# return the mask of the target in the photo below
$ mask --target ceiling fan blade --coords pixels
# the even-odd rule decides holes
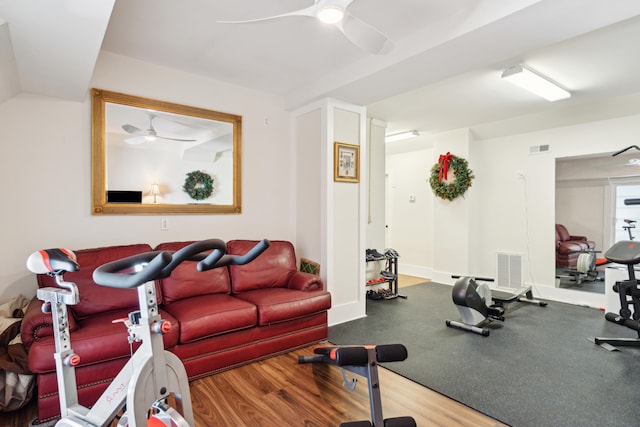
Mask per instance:
[[[315,4],[309,7],[295,11],[283,14],[266,17],[247,20],[229,21],[216,21],[217,23],[228,24],[240,24],[251,23],[270,20],[275,19],[292,16],[306,16],[315,17],[316,11],[318,7],[318,4]]]
[[[129,138],[124,140],[125,143],[131,145],[139,145],[143,143],[148,142],[148,140],[146,136],[134,136],[136,137]]]
[[[135,126],[129,124],[126,124],[122,125],[123,130],[130,134],[146,134],[147,132]]]
[[[194,142],[198,140],[194,139],[183,139],[167,137],[156,135],[156,139],[157,138],[174,141],[183,142]]]
[[[337,26],[348,39],[356,46],[373,54],[385,54],[392,50],[393,44],[387,36],[371,25],[360,20],[352,15],[347,10],[343,19]]]

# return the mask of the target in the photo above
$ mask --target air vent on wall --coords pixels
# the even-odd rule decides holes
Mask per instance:
[[[497,279],[496,283],[498,287],[507,288],[516,290],[522,288],[524,285],[523,272],[523,258],[522,254],[512,253],[505,253],[497,252]]]
[[[529,153],[530,155],[535,154],[547,153],[551,150],[549,144],[544,144],[542,145],[534,145],[529,147]]]

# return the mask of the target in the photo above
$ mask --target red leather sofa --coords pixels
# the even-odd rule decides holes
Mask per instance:
[[[590,241],[584,236],[571,235],[563,224],[555,224],[556,236],[556,267],[576,268],[579,255],[585,251],[594,249],[596,244],[592,241]]]
[[[331,298],[319,277],[298,271],[293,244],[285,241],[271,241],[270,247],[254,261],[242,266],[230,266],[202,272],[197,272],[194,262],[185,262],[176,268],[170,277],[156,282],[162,318],[170,321],[173,327],[163,337],[165,348],[174,353],[183,361],[190,380],[210,375],[217,372],[322,341],[327,339],[327,312],[331,304]],[[76,283],[80,294],[80,303],[69,307],[70,315],[71,345],[81,360],[76,372],[80,403],[88,407],[96,400],[130,357],[126,328],[122,323],[111,323],[115,319],[124,318],[138,307],[136,289],[117,289],[96,285],[92,279],[93,270],[104,263],[152,250],[148,244],[137,244],[75,251],[80,267],[78,272],[65,274],[65,280]],[[53,354],[54,348],[51,315],[41,312],[41,302],[34,297],[26,312],[22,323],[21,338],[28,349],[29,367],[37,375],[38,423],[47,422],[59,416],[59,406]],[[235,240],[227,242],[227,253],[244,254],[258,241]],[[192,242],[171,242],[158,245],[155,250],[177,250]],[[37,275],[38,287],[56,286],[54,280],[46,275]]]

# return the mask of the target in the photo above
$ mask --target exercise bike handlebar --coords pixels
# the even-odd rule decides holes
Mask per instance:
[[[270,242],[266,239],[263,239],[256,244],[253,248],[243,255],[232,255],[224,254],[217,258],[214,255],[215,251],[206,258],[198,263],[197,267],[198,271],[204,271],[230,265],[243,265],[249,263],[266,250],[270,246]]]
[[[219,239],[206,239],[208,240],[198,241],[193,243],[173,253],[171,262],[162,270],[160,278],[168,277],[175,268],[181,263],[186,260],[193,261],[200,261],[199,266],[203,261],[210,260],[207,262],[216,262],[225,254],[226,248],[226,243]],[[203,271],[199,268],[198,266],[198,271]],[[210,253],[206,253],[209,251],[213,251]]]
[[[199,261],[196,268],[200,271],[204,271],[230,265],[241,265],[250,262],[263,252],[269,247],[269,241],[265,239],[260,241],[244,255],[226,255],[226,243],[219,239],[209,239],[195,242],[175,252],[165,251],[148,252],[131,256],[104,264],[93,271],[93,279],[97,284],[117,288],[132,288],[137,287],[148,281],[169,277],[173,270],[184,261]]]
[[[93,279],[97,284],[117,288],[132,288],[137,287],[148,281],[159,278],[164,268],[169,265],[172,259],[171,253],[166,251],[152,251],[131,256],[104,264],[93,271]],[[137,272],[141,265],[143,267]]]

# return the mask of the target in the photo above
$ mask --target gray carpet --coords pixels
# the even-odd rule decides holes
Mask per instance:
[[[580,283],[575,279],[575,274],[570,274],[574,271],[566,268],[558,267],[556,269],[556,278],[560,280],[558,287],[561,288],[578,290],[584,292],[588,292],[604,294],[605,290],[604,271],[598,271],[598,278],[589,278],[585,275],[582,276]]]
[[[409,356],[407,361],[383,364],[389,369],[508,424],[515,426],[623,426],[640,425],[640,348],[622,348],[622,352],[609,352],[593,344],[587,338],[596,336],[619,337],[638,337],[635,331],[606,321],[602,311],[553,302],[546,307],[514,303],[507,306],[506,322],[492,322],[490,336],[486,337],[446,327],[444,319],[459,320],[459,314],[451,300],[451,286],[433,283],[426,283],[400,289],[409,299],[367,300],[367,317],[338,325],[329,328],[329,340],[337,345],[401,343],[407,347]]]

